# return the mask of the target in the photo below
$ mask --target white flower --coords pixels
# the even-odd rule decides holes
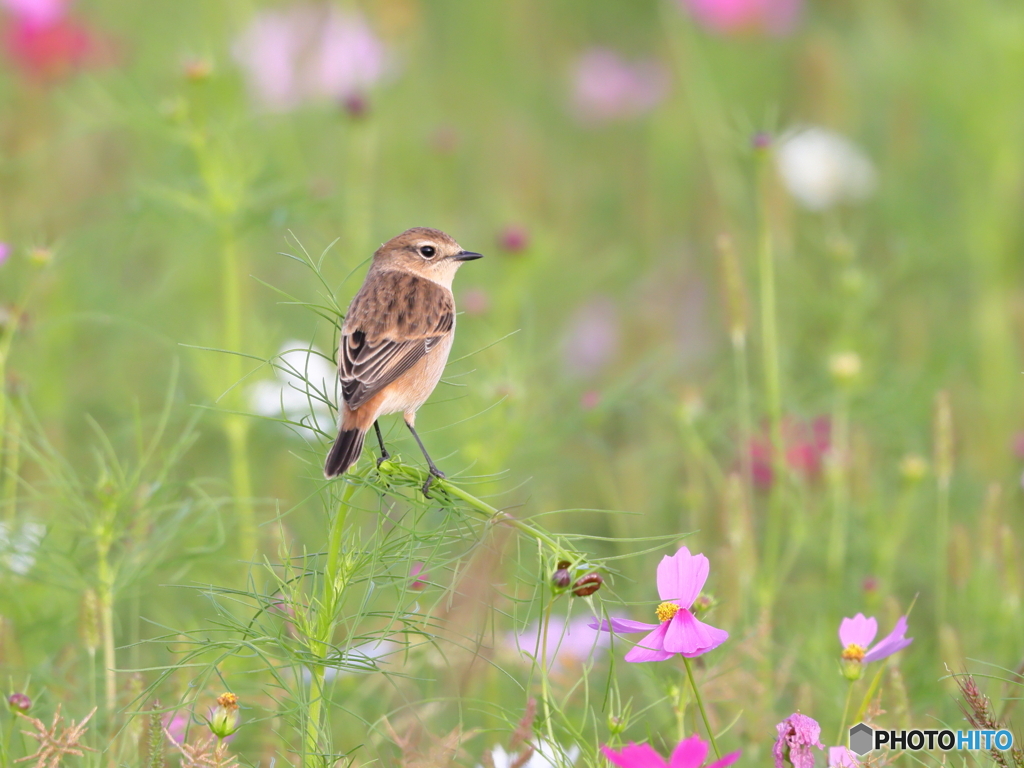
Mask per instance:
[[[525,768],[563,768],[574,765],[579,757],[580,751],[575,745],[568,750],[564,750],[559,747],[555,748],[545,741],[539,739],[533,744],[534,750],[528,761],[520,764],[516,759],[518,754],[510,754],[500,745],[494,747],[491,752],[494,768],[510,768],[514,764],[518,764]],[[476,768],[483,768],[479,764]]]
[[[15,574],[23,576],[29,572],[35,563],[37,550],[46,532],[46,527],[40,523],[26,522],[16,529],[10,524],[6,522],[0,522],[0,562],[6,569]]]
[[[781,137],[776,154],[777,166],[785,187],[802,206],[813,211],[822,211],[841,203],[856,202],[866,199],[875,190],[877,173],[869,158],[854,144],[844,136],[820,127],[809,127],[790,131]]]
[[[292,340],[285,343],[274,360],[275,379],[260,381],[251,386],[248,392],[250,404],[253,410],[260,415],[278,417],[283,416],[292,421],[308,425],[330,426],[326,431],[332,431],[331,411],[326,401],[336,402],[335,388],[337,374],[333,366],[317,348],[300,341]]]

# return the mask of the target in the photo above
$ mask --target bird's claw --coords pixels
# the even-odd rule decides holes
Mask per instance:
[[[431,467],[427,478],[422,488],[423,495],[428,499],[431,499],[429,491],[435,478],[440,479],[445,479],[446,475],[441,471],[435,467]]]

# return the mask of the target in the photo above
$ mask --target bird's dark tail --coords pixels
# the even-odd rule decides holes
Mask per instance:
[[[340,475],[347,471],[358,459],[362,451],[366,431],[358,429],[346,429],[342,428],[326,459],[324,470],[325,477],[332,478]]]

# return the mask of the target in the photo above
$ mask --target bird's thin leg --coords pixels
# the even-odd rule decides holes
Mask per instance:
[[[390,454],[386,448],[379,424],[379,421],[375,421],[374,426],[377,438],[379,443],[381,455],[377,462],[377,467],[379,468],[382,462],[390,459]]]
[[[406,419],[406,424],[416,441],[427,462],[429,469],[429,475],[422,489],[425,496],[430,499],[429,490],[434,478],[445,479],[445,474],[437,468],[427,451],[422,441],[416,431],[413,425]]]

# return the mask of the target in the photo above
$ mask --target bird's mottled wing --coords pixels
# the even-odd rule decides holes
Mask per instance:
[[[450,332],[454,325],[454,303],[450,291],[431,281],[403,272],[386,271],[370,276],[352,302],[343,325],[338,358],[339,374],[344,401],[349,408],[356,408],[407,371]]]

